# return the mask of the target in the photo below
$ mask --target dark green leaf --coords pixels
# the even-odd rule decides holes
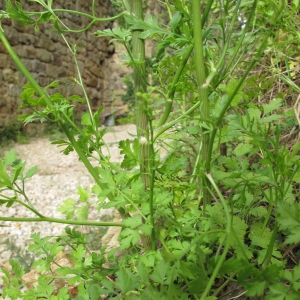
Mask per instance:
[[[150,277],[156,283],[163,284],[166,278],[167,271],[169,270],[169,263],[168,263],[163,260],[161,260],[155,268],[153,272]]]
[[[35,20],[31,18],[25,13],[24,12],[20,3],[16,1],[15,0],[15,4],[16,8],[13,6],[10,0],[7,0],[6,3],[6,10],[11,18],[19,22],[20,24],[25,25],[30,25],[35,23]]]
[[[129,269],[124,269],[123,267],[120,271],[116,272],[117,277],[116,286],[120,289],[123,294],[125,294],[130,291],[135,289],[137,286],[137,284],[135,276],[131,273]]]
[[[119,241],[120,239],[120,249],[123,250],[130,248],[132,246],[136,245],[136,244],[139,240],[139,236],[138,231],[127,228],[123,230],[122,230],[120,234]]]

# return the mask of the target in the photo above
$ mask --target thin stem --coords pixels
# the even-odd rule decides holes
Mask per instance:
[[[161,118],[157,126],[157,128],[163,126],[166,122],[170,114],[173,103],[174,97],[176,91],[176,87],[177,85],[184,68],[195,46],[191,45],[190,45],[187,51],[183,57],[181,62],[177,70],[172,82],[169,92],[168,92],[166,104],[163,116]]]
[[[242,34],[238,42],[238,43],[234,49],[234,52],[226,66],[225,70],[223,72],[223,76],[220,77],[223,78],[224,78],[225,74],[227,74],[229,69],[231,66],[236,56],[240,50],[246,34],[248,32],[248,28],[250,27],[251,22],[254,15],[256,6],[257,4],[257,0],[255,0],[253,3],[250,14],[249,15],[245,26],[242,31]],[[232,31],[233,33],[234,25],[232,21],[230,28],[230,36],[231,38]],[[234,16],[235,16],[234,21],[235,21],[238,15],[238,11],[239,10],[235,9]],[[226,50],[226,52],[229,44],[230,38],[228,38],[225,45]],[[239,0],[237,6],[240,6],[240,1]],[[220,81],[222,80],[224,79],[220,79]]]
[[[150,222],[152,226],[151,237],[151,243],[152,249],[154,252],[157,248],[156,243],[156,236],[154,218],[154,192],[155,172],[156,168],[155,167],[155,156],[154,145],[153,132],[152,121],[149,122],[150,132],[150,142],[151,152],[152,156],[150,157],[151,161],[150,166],[151,166],[150,175],[150,193],[149,197],[150,209]]]
[[[204,120],[208,120],[210,116],[209,104],[208,99],[208,86],[204,83],[206,83],[206,78],[204,62],[202,32],[201,5],[199,0],[192,0],[192,16],[194,35],[195,64],[197,76],[199,98],[202,103],[201,111],[201,115]],[[204,162],[206,167],[204,172],[210,172],[210,164],[206,163],[209,158],[209,133],[206,128],[202,128],[202,158]],[[203,173],[201,177],[203,182],[203,208],[205,213],[207,205],[211,203],[211,198],[210,194],[208,190],[209,183]]]
[[[179,115],[181,116],[172,121],[166,124],[162,127],[158,128],[154,135],[154,141],[162,134],[167,130],[173,126],[180,122],[194,111],[201,105],[201,102],[199,100],[197,103],[193,105],[190,109],[183,114]]]
[[[17,200],[14,201],[25,207],[36,215],[40,217],[40,218],[44,218],[44,216],[38,212],[35,208],[30,205],[28,205],[22,201],[17,199]]]
[[[230,239],[232,226],[232,222],[228,206],[227,205],[226,201],[223,196],[219,189],[215,183],[211,175],[212,174],[206,174],[206,176],[215,190],[219,198],[223,205],[224,210],[226,217],[227,223],[226,230],[227,236],[227,240],[222,254],[217,263],[204,291],[201,296],[200,300],[204,300],[208,294],[211,289],[211,288],[214,283],[215,279],[217,276],[222,265],[226,258],[226,256],[228,252],[230,244]]]
[[[263,268],[267,267],[269,264],[271,260],[273,254],[274,246],[276,242],[276,239],[278,231],[278,224],[275,220],[275,227],[274,227],[270,242],[269,243],[266,253],[265,257],[262,264]]]
[[[263,53],[263,51],[267,42],[268,36],[266,36],[260,46],[258,50],[257,54],[253,60],[249,63],[248,67],[239,81],[232,93],[228,97],[227,101],[223,107],[215,123],[214,129],[212,131],[209,143],[208,154],[209,155],[207,160],[206,163],[207,164],[206,169],[210,169],[211,159],[214,141],[216,134],[217,131],[222,122],[224,116],[230,104],[238,92],[242,85],[246,79],[249,73],[255,65]]]
[[[74,225],[93,226],[99,226],[109,227],[107,226],[114,227],[126,227],[123,223],[105,222],[82,221],[67,220],[55,218],[46,217],[40,218],[26,218],[6,217],[0,217],[0,221],[24,222],[48,222],[66,224]]]
[[[96,21],[103,22],[107,22],[114,21],[120,18],[128,13],[129,12],[125,11],[116,16],[107,18],[98,18],[93,15],[88,14],[83,12],[65,9],[54,9],[50,11],[54,13],[68,13],[72,14],[79,15],[89,18]],[[24,11],[24,13],[30,16],[39,15],[43,14],[48,12],[49,11],[37,12],[30,12]]]
[[[88,108],[90,116],[91,123],[92,123],[94,127],[94,121],[91,107],[88,95],[84,86],[78,63],[76,56],[76,49],[74,50],[72,49],[64,35],[61,35],[66,44],[70,51],[73,57],[75,64],[79,81],[79,83],[82,89]],[[97,128],[95,128],[93,129],[97,130]]]

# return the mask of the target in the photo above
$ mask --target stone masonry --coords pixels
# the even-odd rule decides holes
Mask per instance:
[[[6,36],[11,45],[22,61],[40,85],[44,87],[57,79],[67,84],[57,91],[67,97],[75,94],[82,95],[79,86],[68,85],[68,80],[77,77],[74,61],[62,37],[57,34],[50,23],[39,24],[39,31],[35,30],[34,26],[24,26],[13,20],[2,18],[1,22]],[[111,28],[114,24],[106,22],[107,23],[97,23],[87,32],[76,34],[65,34],[69,44],[77,44],[77,57],[80,71],[82,75],[93,110],[97,109],[101,104],[105,106],[105,117],[113,112],[123,113],[127,111],[126,105],[122,103],[120,96],[126,92],[122,77],[128,75],[129,71],[121,65],[113,44],[109,44],[109,38],[100,38],[92,33],[99,29]],[[0,129],[16,120],[21,112],[19,108],[21,101],[19,96],[22,91],[22,86],[28,82],[17,68],[0,41]],[[91,1],[81,0],[57,0],[53,2],[53,8],[71,9],[91,14]],[[70,29],[82,29],[89,23],[89,19],[82,16],[65,12],[60,14],[61,18]],[[95,1],[95,10],[98,17],[112,17],[113,11],[109,0]],[[41,11],[41,6],[34,2],[20,0],[24,11]],[[86,105],[77,105],[75,111],[86,111]],[[4,0],[0,0],[0,9],[6,10]]]

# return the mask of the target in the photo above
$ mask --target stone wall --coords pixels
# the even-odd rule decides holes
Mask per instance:
[[[121,66],[118,58],[115,53],[115,46],[108,43],[109,39],[96,37],[92,32],[112,27],[113,23],[97,23],[87,32],[74,35],[65,34],[69,42],[77,45],[77,57],[79,65],[93,109],[97,109],[101,105],[105,105],[105,117],[113,111],[125,111],[126,107],[120,99],[119,95],[126,92],[125,87],[120,78],[120,69],[124,77],[129,71]],[[40,31],[35,31],[34,26],[24,26],[13,20],[3,18],[1,21],[6,37],[27,68],[42,87],[57,79],[67,82],[67,79],[76,77],[76,71],[74,62],[62,37],[57,35],[49,23],[39,25]],[[16,120],[20,112],[19,106],[21,101],[19,96],[22,91],[22,86],[27,82],[7,53],[2,43],[0,41],[0,129]],[[91,13],[91,1],[81,0],[55,0],[53,6],[55,8],[73,9],[82,12]],[[63,13],[61,18],[70,29],[83,29],[88,23],[88,19],[82,16]],[[109,0],[95,1],[95,10],[98,17],[109,17],[113,11]],[[58,91],[67,97],[74,94],[82,95],[79,86],[66,86]],[[37,3],[20,0],[24,10],[36,11],[42,9]],[[77,111],[87,110],[85,106],[76,106]],[[0,1],[0,10],[5,8],[4,1]]]

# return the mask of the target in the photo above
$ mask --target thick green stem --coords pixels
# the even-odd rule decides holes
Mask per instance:
[[[142,96],[143,93],[146,93],[147,85],[145,80],[146,76],[145,61],[145,49],[144,40],[140,39],[139,36],[141,32],[139,29],[132,32],[132,56],[137,63],[134,67],[134,71],[133,78],[134,76],[135,97],[137,136],[141,145],[139,154],[140,164],[140,169],[145,191],[153,188],[151,185],[151,178],[153,167],[151,164],[153,162],[151,153],[151,149],[149,131],[149,116],[147,103]],[[146,249],[156,250],[155,243],[155,234],[153,210],[150,210],[150,218],[153,222],[152,235],[152,239],[148,236],[142,235],[142,240]],[[130,12],[143,20],[143,0],[130,0]],[[150,208],[154,203],[150,203]],[[150,202],[154,199],[149,199]]]
[[[192,0],[192,16],[194,35],[195,64],[197,76],[198,84],[198,88],[199,98],[201,102],[201,116],[203,120],[208,120],[210,116],[209,108],[208,93],[208,87],[206,83],[206,78],[204,62],[202,31],[201,4],[199,0]],[[209,152],[209,134],[204,127],[202,130],[202,158],[204,163],[206,167],[210,167],[210,164],[205,164],[209,158],[208,150]],[[211,203],[211,197],[208,189],[209,187],[209,182],[205,176],[204,172],[202,172],[201,176],[203,184],[203,208],[205,212],[205,206]],[[210,169],[205,167],[205,172],[209,173]]]
[[[150,154],[149,149],[150,149],[148,141],[149,141],[149,134],[147,104],[141,94],[146,93],[147,86],[143,78],[146,74],[145,65],[145,49],[144,40],[140,39],[138,35],[142,32],[138,30],[132,32],[132,54],[134,59],[137,63],[134,68],[134,72],[133,76],[134,78],[136,109],[136,115],[137,135],[141,146],[140,155],[141,167],[141,171],[143,178],[144,185],[147,190],[150,184],[149,168],[148,166]],[[131,0],[131,13],[142,19],[143,19],[143,7],[142,0]]]
[[[248,67],[239,81],[231,95],[229,95],[227,101],[223,107],[215,123],[214,129],[212,131],[209,143],[208,155],[209,155],[208,159],[206,162],[206,169],[210,169],[211,157],[213,149],[214,140],[218,129],[228,108],[244,82],[246,79],[249,73],[255,65],[263,53],[263,51],[267,42],[269,35],[265,37],[265,38],[261,44],[257,53],[253,60],[249,63]]]
[[[157,127],[158,128],[162,126],[166,123],[171,111],[176,90],[176,86],[179,80],[183,70],[194,48],[194,44],[190,45],[187,51],[183,57],[181,62],[177,70],[172,82],[171,87],[168,94],[168,100],[165,107],[163,116],[161,118]],[[207,4],[206,5],[201,23],[201,28],[203,27],[207,19],[210,10],[213,3],[213,0],[209,0]],[[171,20],[171,15],[170,18]]]

